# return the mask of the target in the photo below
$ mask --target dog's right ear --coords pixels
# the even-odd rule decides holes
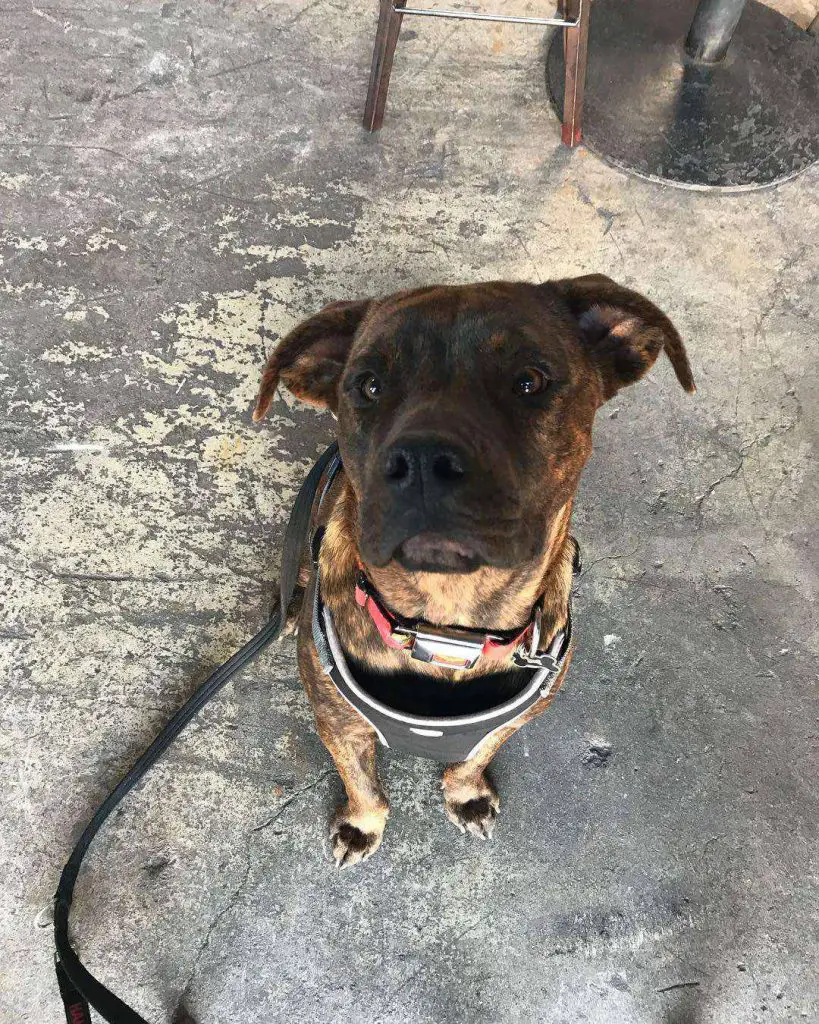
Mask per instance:
[[[319,408],[336,409],[338,382],[355,335],[372,304],[372,300],[357,301],[333,303],[300,324],[283,339],[271,355],[264,370],[253,418],[257,422],[264,417],[274,397],[279,381],[296,397]]]
[[[603,401],[608,400],[621,388],[636,382],[651,368],[661,351],[665,351],[682,386],[688,393],[694,393],[695,385],[684,345],[676,329],[667,316],[646,297],[617,283],[604,275],[595,274],[549,282],[540,287],[551,292],[557,291],[577,321],[582,343],[597,369],[602,387]]]

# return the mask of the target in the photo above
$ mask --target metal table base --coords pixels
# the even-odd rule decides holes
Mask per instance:
[[[729,10],[721,24],[708,21],[721,1],[704,0],[698,9],[694,0],[595,0],[592,7],[584,117],[584,144],[607,161],[638,176],[685,188],[739,191],[770,186],[789,179],[819,159],[819,40],[770,8],[751,0],[743,10],[732,36]],[[564,96],[563,40],[556,34],[547,59],[548,84],[555,108],[561,110]],[[690,56],[691,49],[710,57],[726,56],[714,63]]]

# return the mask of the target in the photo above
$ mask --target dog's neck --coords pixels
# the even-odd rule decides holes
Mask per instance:
[[[512,630],[527,623],[538,600],[543,601],[543,648],[566,623],[575,547],[569,535],[572,501],[560,510],[551,523],[542,554],[520,566],[508,569],[484,567],[467,574],[414,573],[393,562],[382,568],[364,566],[385,604],[398,615],[442,626],[460,626],[483,630]],[[327,522],[321,555],[323,599],[334,616],[339,635],[349,654],[377,663],[385,670],[404,667],[405,654],[385,649],[369,617],[364,615],[354,601],[354,581],[360,558],[355,539],[358,535],[358,505],[349,483],[343,481]],[[422,666],[429,672],[451,674],[451,670]]]

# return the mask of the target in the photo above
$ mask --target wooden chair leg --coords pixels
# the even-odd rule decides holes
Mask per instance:
[[[371,132],[379,130],[382,126],[394,55],[403,16],[397,8],[406,7],[406,0],[380,0],[380,10],[363,123],[365,129]]]
[[[580,21],[576,28],[564,28],[563,48],[564,52],[564,96],[562,130],[562,142],[572,148],[578,145],[582,139],[582,117],[587,58],[590,0],[563,0],[562,7],[564,18]]]

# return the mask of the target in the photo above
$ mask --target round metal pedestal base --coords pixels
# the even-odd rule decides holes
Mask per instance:
[[[685,58],[684,42],[696,8],[696,0],[597,0],[592,4],[582,140],[593,151],[612,164],[639,176],[685,188],[741,190],[766,187],[789,179],[819,159],[819,41],[776,12],[752,0],[743,13],[725,60],[717,65],[698,64]],[[563,106],[563,33],[556,33],[548,53],[547,72],[550,95],[558,113]]]

